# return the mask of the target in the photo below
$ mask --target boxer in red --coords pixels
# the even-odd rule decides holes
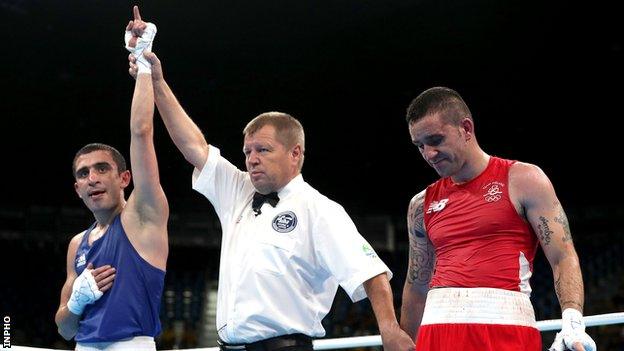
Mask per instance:
[[[407,120],[412,141],[428,164],[442,177],[412,199],[408,211],[408,225],[410,244],[408,274],[404,288],[401,325],[416,341],[416,351],[479,350],[504,351],[509,350],[540,351],[542,344],[529,296],[531,292],[529,281],[538,244],[542,247],[553,271],[556,292],[563,312],[563,327],[552,346],[552,350],[595,350],[595,343],[585,332],[582,316],[583,302],[583,281],[567,218],[548,177],[535,165],[490,156],[481,149],[476,139],[473,118],[467,106],[458,93],[448,88],[436,87],[427,90],[414,99],[407,110]]]

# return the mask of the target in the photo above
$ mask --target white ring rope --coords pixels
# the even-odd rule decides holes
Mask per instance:
[[[370,336],[364,336],[341,338],[314,340],[314,350],[325,350],[375,346],[381,346],[382,344],[380,335],[374,335]],[[583,317],[587,327],[616,324],[624,324],[624,312],[612,313],[588,316]],[[554,320],[545,320],[537,322],[537,328],[541,331],[548,331],[559,330],[561,327],[561,318]],[[11,350],[24,351],[59,351],[54,349],[49,349],[17,346],[13,345]],[[218,351],[219,347],[212,347],[208,348],[203,348],[185,349],[181,351]]]
[[[583,318],[585,322],[586,327],[587,327],[616,324],[624,324],[624,312],[615,312],[617,313],[599,314],[601,315],[584,316]],[[541,331],[561,330],[561,319],[557,319],[555,320],[545,320],[537,322],[538,329]]]
[[[331,339],[322,339],[314,341],[314,350],[327,350],[345,348],[359,347],[378,346],[382,345],[380,335],[375,335],[373,336],[367,336]],[[624,323],[624,311],[615,313],[587,316],[583,317],[586,327]],[[555,320],[545,320],[537,322],[537,328],[541,331],[561,330],[561,319],[557,319]]]

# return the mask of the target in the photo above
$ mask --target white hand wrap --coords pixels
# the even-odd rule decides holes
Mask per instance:
[[[571,308],[566,308],[562,314],[562,330],[557,334],[553,343],[549,349],[549,351],[554,351],[575,350],[572,345],[578,342],[582,344],[586,351],[596,351],[596,345],[592,338],[587,334],[585,332],[585,324],[583,320],[582,315],[579,311]]]
[[[74,280],[72,293],[67,304],[69,311],[76,315],[81,315],[83,312],[86,305],[91,304],[98,300],[103,294],[99,289],[92,274],[91,275],[92,269],[86,269]]]
[[[157,27],[152,23],[146,22],[146,27],[142,35],[143,36],[138,37],[136,43],[136,47],[130,47],[129,44],[130,40],[132,37],[132,31],[126,31],[124,37],[125,44],[126,49],[134,55],[137,59],[138,73],[151,73],[151,65],[144,56],[143,53],[145,50],[150,51],[152,50],[152,46],[155,36],[157,32]]]

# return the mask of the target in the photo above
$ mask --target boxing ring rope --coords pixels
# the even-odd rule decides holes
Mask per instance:
[[[373,335],[369,336],[364,336],[328,339],[324,339],[314,340],[314,350],[326,350],[378,346],[382,345],[380,335]],[[617,324],[624,324],[624,312],[612,313],[588,316],[583,317],[587,327]],[[561,319],[555,319],[553,320],[545,320],[537,322],[537,328],[541,331],[548,331],[559,330],[561,327]],[[13,345],[11,350],[32,351],[59,351],[54,349],[49,349],[17,346]],[[218,351],[218,347],[212,347],[208,348],[204,348],[184,349],[184,351]]]
[[[624,324],[624,312],[618,312],[612,313],[588,316],[583,317],[586,327],[600,326],[604,325],[619,324]],[[540,331],[550,331],[557,330],[557,331],[561,329],[561,319],[557,319],[553,320],[545,320],[536,322]]]
[[[381,346],[381,338],[378,334],[373,336],[366,336],[331,339],[322,339],[314,341],[314,350],[326,350],[358,347],[377,346]],[[624,324],[624,312],[618,312],[616,313],[611,313],[598,315],[586,316],[583,318],[587,327],[616,324]],[[541,331],[546,331],[561,330],[561,319],[556,319],[554,320],[545,320],[537,322],[537,328]]]

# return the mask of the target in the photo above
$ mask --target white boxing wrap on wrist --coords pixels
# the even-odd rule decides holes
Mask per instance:
[[[143,53],[145,51],[151,51],[153,42],[157,31],[157,27],[152,23],[147,22],[143,34],[139,37],[137,37],[136,46],[132,47],[129,46],[129,43],[132,37],[132,31],[126,31],[124,37],[125,44],[126,49],[134,55],[137,59],[138,73],[151,73],[151,65],[144,56]]]
[[[151,65],[144,56],[145,55],[142,55],[138,57],[136,62],[138,67],[137,74],[146,73],[151,74]]]
[[[586,351],[596,351],[596,345],[592,338],[587,334],[585,332],[585,324],[581,312],[572,308],[567,308],[562,313],[562,329],[556,336],[555,341],[549,350],[559,351],[564,350],[575,350],[572,346],[576,343],[581,343]]]
[[[585,332],[585,324],[583,320],[581,312],[575,309],[567,308],[562,313],[562,332],[566,333]]]
[[[91,275],[92,269],[85,269],[74,281],[72,289],[72,293],[67,304],[69,311],[76,315],[81,315],[83,312],[86,305],[91,304],[98,300],[103,294],[99,289],[92,274]]]

